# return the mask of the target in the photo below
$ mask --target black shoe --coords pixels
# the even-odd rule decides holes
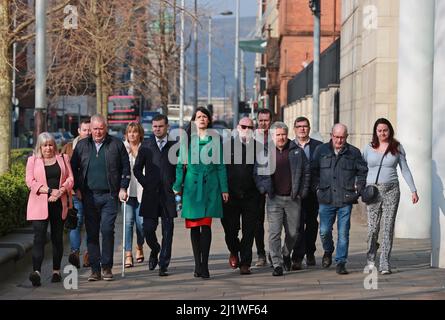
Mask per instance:
[[[69,263],[76,267],[78,270],[80,267],[80,262],[79,255],[79,251],[75,251],[71,252],[68,258]]]
[[[302,268],[302,259],[298,259],[298,260],[292,262],[292,266],[291,269],[294,270],[301,270]]]
[[[53,273],[52,275],[51,282],[53,283],[57,283],[62,281],[62,277],[61,277],[60,273]]]
[[[285,270],[287,271],[291,271],[291,260],[290,256],[283,256],[283,265]]]
[[[210,279],[210,276],[208,268],[206,268],[202,270],[201,274],[201,278],[206,279]]]
[[[331,266],[332,262],[332,252],[325,252],[322,259],[322,267],[325,268],[329,268]]]
[[[316,260],[314,254],[307,254],[306,257],[306,265],[309,266],[315,266],[316,264]]]
[[[152,250],[150,254],[149,259],[148,266],[149,264],[149,270],[154,270],[156,267],[158,263],[158,253],[160,252]]]
[[[283,268],[280,266],[276,267],[275,267],[273,272],[272,275],[275,276],[283,276]]]
[[[338,274],[340,274],[344,275],[349,273],[348,272],[345,267],[345,264],[347,263],[341,263],[337,264],[336,269],[336,273]]]
[[[167,276],[169,275],[167,271],[167,268],[165,268],[161,267],[159,270],[159,276]]]
[[[41,280],[40,273],[37,271],[33,271],[29,276],[29,280],[31,281],[33,286],[36,287],[40,286],[41,284]]]

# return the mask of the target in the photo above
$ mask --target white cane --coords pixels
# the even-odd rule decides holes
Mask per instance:
[[[125,277],[125,240],[126,234],[125,230],[126,218],[126,201],[124,201],[120,200],[122,201],[123,211],[123,222],[122,226],[123,232],[122,251],[122,277]]]

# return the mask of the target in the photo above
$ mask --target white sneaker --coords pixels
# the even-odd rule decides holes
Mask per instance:
[[[381,273],[383,275],[387,275],[393,273],[389,270],[382,270]]]

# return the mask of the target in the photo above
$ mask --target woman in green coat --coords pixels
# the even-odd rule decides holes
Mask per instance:
[[[209,135],[208,129],[212,124],[210,112],[203,107],[199,107],[192,116],[190,125],[187,130],[187,142],[181,141],[180,154],[176,171],[176,180],[172,188],[176,194],[180,194],[182,189],[182,217],[185,218],[186,227],[191,229],[191,240],[195,262],[195,277],[209,278],[208,262],[211,240],[211,226],[212,218],[222,218],[223,212],[222,201],[227,202],[229,197],[228,192],[226,169],[223,161],[222,146],[218,135]]]

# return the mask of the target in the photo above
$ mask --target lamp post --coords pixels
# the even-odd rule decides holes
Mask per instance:
[[[232,107],[233,109],[233,128],[237,128],[236,127],[238,123],[239,95],[239,62],[239,19],[240,5],[240,1],[236,0],[236,5],[235,18],[236,22],[235,41],[235,48],[234,75],[235,79],[234,102]]]
[[[46,94],[46,52],[45,48],[46,36],[46,0],[38,0],[35,2],[36,14],[36,37],[35,70],[36,74],[35,89],[35,137],[34,141],[36,141],[37,136],[44,131],[45,123],[45,119],[42,112],[47,109]]]
[[[180,29],[180,74],[179,103],[180,107],[179,108],[179,128],[183,128],[184,121],[183,123],[184,112],[184,66],[185,68],[184,61],[185,63],[184,56],[184,48],[185,50],[184,41],[185,18],[184,12],[185,8],[185,0],[181,0],[181,13],[180,18],[181,22]]]
[[[313,47],[313,53],[314,57],[313,62],[313,93],[312,91],[313,99],[313,107],[312,132],[312,136],[317,139],[322,140],[319,131],[319,75],[320,53],[320,22],[321,0],[309,0],[309,6],[314,16]]]
[[[197,4],[197,0],[194,0],[194,10],[195,20],[193,24],[193,28],[194,48],[194,99],[193,104],[194,110],[196,110],[198,106],[198,17]]]
[[[208,85],[207,92],[208,90],[207,104],[210,105],[211,103],[211,78],[212,50],[212,18],[210,15],[208,18]]]

